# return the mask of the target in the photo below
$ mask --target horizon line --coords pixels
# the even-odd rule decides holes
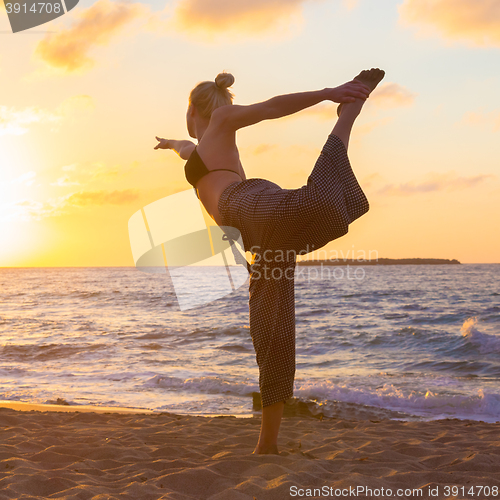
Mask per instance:
[[[0,269],[48,269],[55,268],[53,269],[86,268],[138,268],[134,265],[124,266],[115,266],[105,265],[103,266],[0,266]],[[462,265],[475,265],[479,264],[488,265],[500,265],[500,262],[461,262]],[[197,266],[167,266],[170,267],[226,267],[224,266],[204,266],[201,265]],[[394,260],[404,260],[402,259],[391,259]],[[155,266],[163,268],[165,266]],[[311,261],[314,259],[305,259]],[[296,261],[299,262],[305,262],[303,261]],[[430,260],[429,258],[424,260]]]

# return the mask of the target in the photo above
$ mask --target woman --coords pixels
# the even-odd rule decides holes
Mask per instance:
[[[219,226],[235,227],[240,232],[245,249],[253,254],[249,288],[250,331],[259,368],[259,382],[263,409],[260,435],[254,454],[278,453],[277,439],[285,401],[292,397],[295,368],[295,328],[294,273],[297,254],[308,253],[347,233],[349,224],[369,210],[368,202],[353,173],[347,155],[348,141],[353,124],[366,99],[385,74],[381,69],[363,70],[353,81],[335,88],[278,96],[263,102],[247,106],[232,105],[233,96],[228,89],[234,82],[233,75],[220,73],[214,82],[202,82],[191,91],[186,118],[188,133],[199,142],[156,139],[160,142],[154,149],[172,149],[187,161],[185,169],[187,179],[195,188],[198,196],[208,212]],[[339,117],[305,185],[298,189],[282,189],[274,183],[263,179],[246,179],[236,144],[236,131],[264,120],[283,117],[317,104],[325,100],[341,103],[338,109]]]

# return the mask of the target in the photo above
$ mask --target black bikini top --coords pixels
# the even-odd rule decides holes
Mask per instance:
[[[195,148],[191,154],[190,157],[186,163],[184,168],[187,181],[195,188],[200,179],[209,173],[215,171],[229,171],[234,173],[239,174],[233,170],[229,169],[218,169],[208,170],[204,163],[201,159]]]

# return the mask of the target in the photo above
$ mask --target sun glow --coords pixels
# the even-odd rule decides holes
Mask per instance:
[[[10,265],[20,265],[19,256],[29,253],[27,244],[30,237],[29,231],[25,232],[26,221],[21,221],[17,212],[15,203],[26,197],[26,189],[32,183],[35,176],[34,171],[26,172],[26,162],[23,153],[19,154],[14,151],[12,145],[6,136],[0,138],[0,267]]]
[[[15,220],[3,216],[3,214],[0,214],[0,267],[7,265],[13,261],[19,253],[23,246],[22,244],[19,231],[17,230],[18,226]]]

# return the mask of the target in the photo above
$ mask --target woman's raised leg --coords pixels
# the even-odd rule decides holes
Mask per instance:
[[[341,139],[347,151],[351,131],[355,120],[360,113],[365,101],[361,99],[357,99],[355,102],[342,104],[339,106],[340,116],[332,132],[335,135]],[[384,70],[374,69],[362,71],[355,79],[361,82],[373,91],[373,90],[383,78],[385,74]]]
[[[347,149],[353,125],[363,106],[364,100],[358,98],[355,102],[343,104],[338,120],[327,140],[305,186],[299,189],[290,191],[290,195],[282,203],[274,215],[279,221],[275,230],[273,245],[292,249],[299,253],[309,253],[346,234],[350,224],[369,210],[368,201],[355,176],[347,154]],[[374,69],[362,72],[355,78],[371,89],[375,88],[385,74],[382,70]]]

